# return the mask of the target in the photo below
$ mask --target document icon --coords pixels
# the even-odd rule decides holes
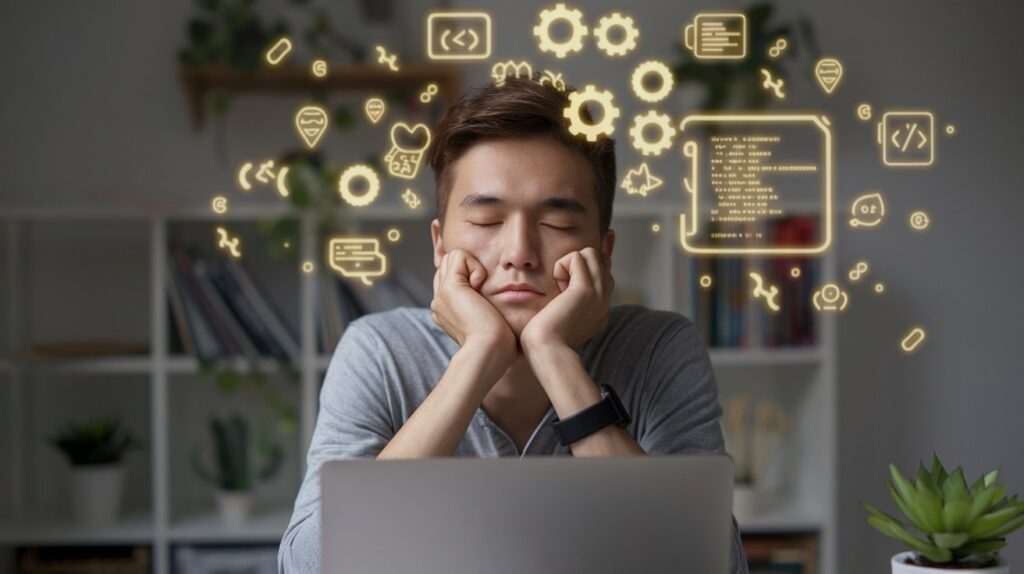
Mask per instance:
[[[692,254],[737,256],[750,255],[772,256],[821,254],[830,247],[833,230],[832,216],[833,194],[832,186],[833,146],[830,121],[822,116],[803,114],[753,115],[747,114],[705,114],[685,117],[678,128],[683,140],[683,155],[689,162],[689,170],[684,169],[684,212],[680,217],[680,243],[683,249]]]
[[[684,30],[683,38],[685,46],[699,59],[724,59],[737,60],[745,58],[747,51],[747,24],[746,15],[742,13],[703,13],[696,16],[693,23],[686,26]]]

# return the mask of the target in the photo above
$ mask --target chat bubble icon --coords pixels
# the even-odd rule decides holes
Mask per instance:
[[[356,237],[350,238],[334,238],[330,240],[328,248],[328,262],[331,268],[346,278],[358,279],[368,286],[373,286],[371,279],[383,276],[387,270],[387,259],[380,249],[380,244],[378,238]]]

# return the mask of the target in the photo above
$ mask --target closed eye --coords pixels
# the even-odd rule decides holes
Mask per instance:
[[[578,228],[574,226],[560,226],[544,223],[542,223],[543,226],[553,229],[561,231],[568,232],[574,231]]]
[[[491,227],[502,224],[500,223],[502,222],[492,222],[488,223],[478,222],[473,222],[471,221],[467,223],[469,223],[472,225],[480,227]]]

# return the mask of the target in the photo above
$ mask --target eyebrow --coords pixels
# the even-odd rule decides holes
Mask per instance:
[[[586,215],[586,207],[580,202],[572,198],[564,197],[552,197],[540,202],[539,207],[550,209],[564,210]],[[474,193],[468,195],[458,204],[463,207],[467,207],[497,205],[504,204],[504,200],[499,197],[491,195]]]

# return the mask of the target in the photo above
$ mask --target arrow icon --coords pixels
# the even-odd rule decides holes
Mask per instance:
[[[477,60],[489,58],[491,51],[491,19],[488,14],[481,12],[437,12],[428,16],[427,27],[428,58],[438,60]]]

